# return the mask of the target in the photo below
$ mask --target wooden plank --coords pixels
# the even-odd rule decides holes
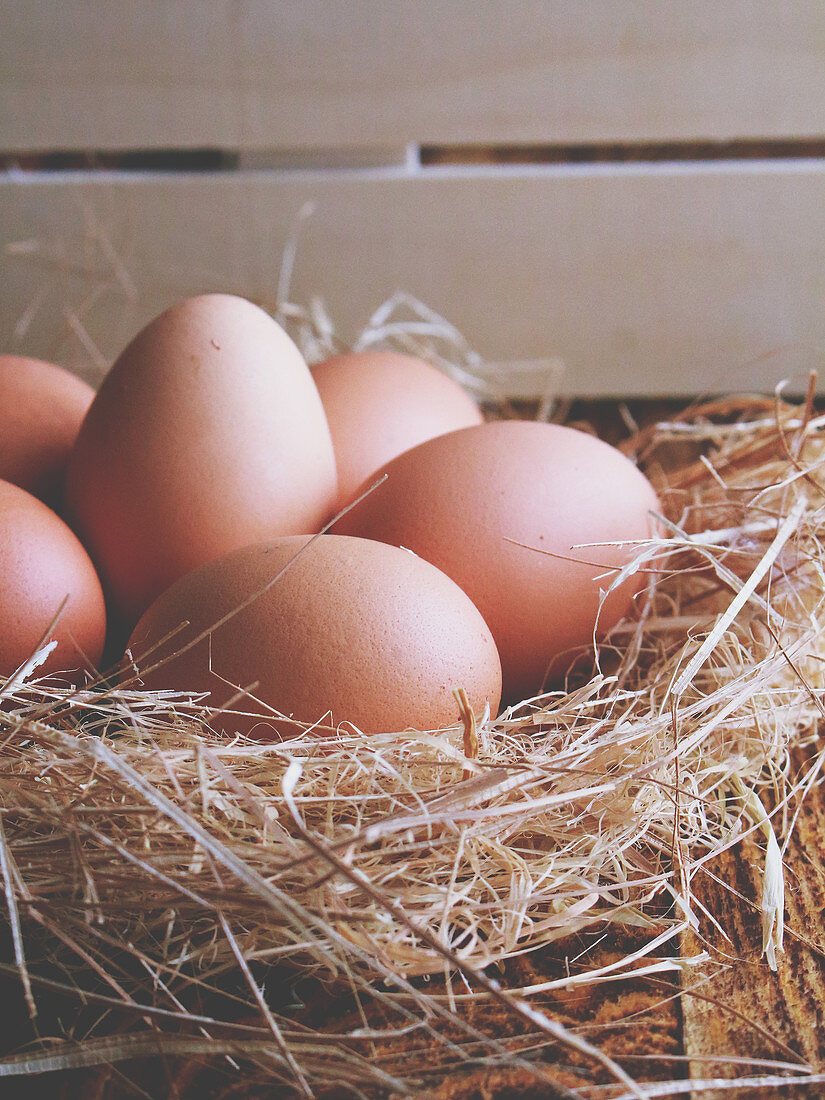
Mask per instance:
[[[60,4],[20,4],[18,0],[0,0],[0,149],[199,147],[306,149],[427,143],[561,143],[811,136],[825,134],[825,8],[816,0],[777,5],[773,0],[695,0],[690,4],[646,0],[438,0],[341,0],[333,5],[321,0],[212,0],[195,5],[186,0],[65,0]]]
[[[306,303],[313,294],[323,298],[343,337],[351,339],[378,305],[397,290],[409,291],[453,322],[488,360],[530,360],[560,355],[568,365],[560,391],[580,396],[673,395],[766,388],[819,365],[825,338],[825,163],[812,161],[691,166],[430,170],[407,176],[404,170],[225,174],[211,176],[27,175],[0,182],[0,242],[4,291],[0,305],[0,343],[8,350],[89,365],[89,355],[62,312],[68,305],[109,360],[147,319],[184,294],[220,289],[274,302],[282,251],[305,202],[316,205],[299,238],[292,299]],[[39,303],[24,339],[15,339],[14,327]],[[135,288],[133,301],[122,283],[125,271]],[[113,266],[111,248],[122,258]]]
[[[825,864],[822,857],[822,838],[825,833],[825,801],[820,787],[808,797],[787,851],[785,951],[777,955],[778,971],[772,974],[761,952],[760,902],[764,856],[755,843],[749,842],[715,862],[710,869],[720,882],[706,876],[695,884],[700,899],[719,921],[731,942],[709,929],[710,941],[702,944],[712,950],[714,961],[706,976],[694,976],[692,983],[699,996],[683,996],[685,1051],[690,1056],[692,1077],[730,1077],[754,1071],[716,1061],[710,1074],[706,1058],[732,1056],[807,1062],[816,1073],[825,1072],[825,938],[821,916],[825,908]],[[760,1100],[797,1100],[822,1096],[825,1086],[820,1084],[767,1088],[759,1092]],[[702,1093],[703,1100],[723,1100],[729,1093],[718,1090]]]
[[[483,996],[473,1003],[459,1002],[456,1013],[480,1032],[502,1043],[514,1056],[511,1063],[465,1066],[458,1057],[446,1057],[442,1042],[422,1027],[375,1040],[371,1054],[375,1064],[415,1075],[445,1067],[423,1083],[419,1096],[434,1100],[566,1100],[592,1082],[611,1085],[611,1076],[588,1056],[549,1043],[537,1058],[535,1047],[541,1036],[527,1022]],[[677,984],[667,976],[654,982],[638,978],[532,996],[529,1003],[568,1029],[577,1030],[640,1081],[660,1081],[681,1076],[682,1046]],[[238,1056],[239,1067],[220,1058],[145,1055],[138,1060],[3,1081],[2,1100],[40,1100],[47,1088],[55,1100],[122,1100],[150,1096],[195,1100],[242,1095],[247,1100],[268,1100],[292,1095],[260,1061],[256,1066]],[[385,1011],[364,996],[360,1007],[347,989],[305,974],[299,981],[300,998],[293,995],[296,970],[274,965],[263,971],[271,1009],[284,1019],[337,1037],[363,1027],[363,1012],[377,1032],[389,1027]],[[614,927],[606,938],[603,930],[571,937],[544,950],[509,960],[498,974],[504,989],[558,980],[568,966],[575,971],[582,956],[593,969],[613,963],[647,943],[649,933]],[[2,988],[11,1024],[0,1037],[1,1054],[29,1046],[35,1037],[82,1035],[84,1022],[94,1018],[95,1006],[84,1009],[77,998],[58,996],[34,982],[39,1010],[36,1033],[15,982],[4,982]],[[190,1011],[209,1014],[210,1006],[221,1020],[261,1026],[261,1018],[252,1005],[217,1001],[200,1005],[195,989],[177,992]],[[146,1034],[138,1013],[113,1010],[95,1030],[97,1035]],[[74,978],[83,989],[110,993],[95,974],[79,969]],[[467,1039],[456,1025],[446,1031],[455,1043]],[[531,1051],[527,1064],[515,1057],[524,1048]],[[224,988],[233,989],[230,971],[223,976]],[[430,991],[441,989],[441,979],[434,977]],[[353,1095],[321,1090],[319,1096]],[[376,1098],[384,1094],[376,1090],[366,1095]]]

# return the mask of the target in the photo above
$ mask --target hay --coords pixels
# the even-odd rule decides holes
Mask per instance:
[[[782,949],[783,851],[804,796],[819,779],[821,755],[795,775],[790,751],[813,742],[823,707],[825,651],[820,640],[825,594],[825,417],[813,416],[812,388],[801,406],[754,396],[709,404],[635,434],[624,447],[644,465],[663,502],[662,536],[641,545],[621,574],[603,578],[606,590],[641,569],[649,581],[632,619],[619,624],[568,686],[449,730],[392,730],[381,736],[315,728],[279,745],[221,739],[210,730],[208,700],[101,683],[63,691],[37,679],[38,654],[0,689],[0,860],[14,965],[33,1019],[44,996],[59,995],[99,1013],[85,1041],[58,1042],[0,1061],[0,1076],[105,1063],[155,1053],[224,1056],[301,1096],[338,1085],[357,1095],[410,1092],[460,1065],[521,1065],[543,1082],[547,1095],[574,1095],[553,1083],[536,1059],[548,1044],[562,1045],[618,1081],[630,1096],[677,1094],[685,1081],[643,1092],[613,1060],[539,1008],[543,995],[654,975],[683,975],[709,956],[679,957],[679,936],[714,921],[695,897],[692,883],[707,862],[748,835],[764,839],[763,935],[769,965]],[[500,987],[502,963],[580,932],[604,927],[644,929],[646,941],[620,959],[527,986]],[[387,339],[472,375],[475,354],[449,324],[403,295],[379,310],[362,338],[363,347]],[[341,348],[319,302],[304,310],[287,303],[289,251],[275,313],[291,328],[311,360]],[[308,979],[349,997],[357,1021],[337,1030],[295,1020],[302,982]],[[461,1006],[493,1000],[528,1028],[520,1046],[476,1025]],[[392,1039],[412,1035],[426,1040],[420,1051],[393,1056]],[[106,1033],[106,1017],[117,1010],[131,1021],[132,1034]],[[789,1064],[753,1062],[791,1081]],[[396,328],[391,315],[401,306],[416,316]]]
[[[783,877],[779,838],[787,834],[799,795],[816,781],[821,757],[801,776],[791,776],[790,749],[812,739],[822,710],[823,489],[816,477],[825,460],[825,419],[789,404],[747,399],[726,405],[727,423],[712,422],[702,409],[636,437],[662,499],[667,535],[640,546],[631,568],[648,570],[649,584],[636,617],[612,630],[593,675],[576,686],[527,700],[470,730],[391,731],[382,736],[312,730],[279,745],[220,739],[209,731],[205,700],[113,687],[63,691],[38,681],[34,661],[1,688],[0,860],[17,964],[34,1010],[38,984],[28,980],[26,932],[33,924],[48,932],[64,973],[91,966],[116,1002],[137,1005],[158,1025],[144,986],[147,975],[172,1017],[189,1018],[175,1000],[191,981],[215,987],[240,967],[268,1031],[244,1042],[264,1044],[286,1078],[310,1088],[333,1077],[401,1089],[411,1078],[386,1075],[348,1043],[305,1033],[268,1005],[250,967],[279,962],[380,1003],[394,1027],[438,1028],[463,1000],[500,997],[546,1035],[596,1051],[529,1005],[536,994],[694,967],[703,957],[680,959],[667,946],[703,920],[690,885],[705,861],[750,833],[765,836],[764,931],[768,961],[782,948]],[[624,925],[649,928],[647,947],[602,970],[583,970],[537,986],[500,991],[484,971],[589,926]],[[703,452],[697,461],[666,472],[656,464],[670,441],[687,439]],[[450,970],[465,982],[429,992],[414,977]],[[484,1057],[505,1056],[487,1035]],[[225,1050],[239,1052],[245,1044],[234,1037]]]

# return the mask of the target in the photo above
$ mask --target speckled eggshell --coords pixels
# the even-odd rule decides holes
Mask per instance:
[[[93,388],[68,371],[55,365],[35,359],[10,355],[0,355],[0,478],[17,485],[53,506],[59,502],[62,492],[67,460],[85,415],[94,397]]]
[[[157,317],[126,348],[107,375],[87,415],[70,458],[67,477],[67,513],[98,566],[115,616],[127,635],[141,613],[170,583],[199,565],[246,544],[272,536],[316,532],[335,511],[337,481],[331,439],[320,399],[304,360],[292,340],[268,314],[250,302],[232,295],[214,294],[186,300]]]
[[[567,668],[574,651],[591,643],[595,627],[601,635],[630,610],[633,598],[645,582],[643,575],[632,576],[607,598],[597,621],[601,587],[607,588],[615,576],[609,567],[619,567],[632,556],[636,547],[592,546],[582,544],[646,539],[655,531],[651,513],[659,508],[651,484],[629,459],[604,442],[574,429],[537,422],[501,421],[454,432],[429,441],[394,459],[382,469],[388,479],[334,526],[333,530],[408,547],[452,577],[472,599],[490,626],[502,659],[505,698],[515,699],[533,695]]]
[[[65,605],[49,637],[59,643],[34,676],[52,675],[77,683],[83,682],[85,671],[91,671],[100,659],[106,632],[105,603],[100,583],[89,556],[68,526],[45,504],[19,487],[0,479],[0,677],[8,677],[33,655],[65,600]]]
[[[456,382],[432,365],[417,357],[390,351],[365,351],[339,355],[314,365],[311,370],[325,409],[332,436],[339,476],[339,504],[341,508],[351,501],[366,478],[397,455],[430,438],[483,422],[480,410],[470,395]]]
[[[290,537],[238,550],[183,577],[153,603],[135,628],[127,652],[147,688],[210,692],[210,703],[221,707],[235,692],[230,683],[244,687],[258,681],[254,696],[236,706],[255,713],[247,718],[217,713],[213,723],[228,735],[239,730],[262,739],[296,735],[295,724],[273,718],[264,704],[300,722],[353,725],[366,733],[437,729],[456,723],[460,713],[452,690],[464,686],[474,712],[497,711],[501,686],[500,662],[490,631],[468,597],[444,573],[407,551],[362,539],[321,534],[318,538]],[[165,660],[240,606],[240,611],[187,651]],[[184,621],[189,624],[164,645],[152,648]],[[265,592],[246,606],[242,605],[278,577]]]

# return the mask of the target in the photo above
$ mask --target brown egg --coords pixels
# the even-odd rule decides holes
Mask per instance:
[[[83,419],[94,397],[93,388],[63,368],[39,360],[11,355],[0,355],[0,478],[19,486],[51,505],[60,501],[67,460]]]
[[[273,710],[300,722],[336,725],[346,722],[368,733],[441,728],[457,722],[460,713],[452,689],[463,687],[476,714],[482,714],[486,703],[495,714],[500,700],[500,662],[489,630],[468,597],[444,574],[408,551],[361,539],[320,534],[316,539],[290,537],[241,549],[180,579],[151,606],[137,625],[128,646],[146,687],[210,692],[210,703],[222,707],[241,688],[257,682],[252,697],[237,706],[254,714],[250,719],[218,713],[215,726],[227,733],[241,731],[263,739],[300,733],[293,723],[275,718]],[[157,644],[183,623],[188,624],[163,645]],[[241,610],[212,630],[213,626],[235,609]],[[187,650],[189,642],[208,632],[208,636]]]
[[[382,469],[388,479],[337,524],[333,530],[407,547],[450,575],[472,599],[489,625],[501,654],[505,697],[519,699],[540,690],[544,682],[565,670],[574,651],[591,644],[594,630],[600,635],[627,613],[644,579],[634,575],[608,596],[597,619],[601,587],[606,589],[635,549],[630,545],[593,547],[585,544],[646,539],[654,532],[650,513],[658,507],[654,491],[642,473],[621,453],[596,438],[565,427],[525,421],[492,422],[432,439],[395,459]]]
[[[325,409],[334,445],[339,479],[339,504],[342,508],[353,499],[364,480],[391,459],[425,440],[447,432],[482,423],[482,416],[474,400],[454,381],[435,367],[419,358],[391,351],[371,351],[339,355],[313,366],[311,370]]]
[[[84,672],[96,666],[103,650],[106,628],[105,606],[101,586],[89,556],[68,526],[46,505],[22,489],[5,481],[0,481],[0,664],[0,676],[7,677],[32,656],[65,600],[65,605],[50,637],[59,643],[35,675],[58,674],[75,683],[82,682]]]
[[[122,353],[103,382],[85,420],[70,459],[67,477],[67,503],[70,517],[99,568],[116,618],[129,630],[152,600],[179,576],[240,546],[275,535],[316,532],[334,512],[337,483],[332,445],[321,402],[299,350],[279,325],[257,306],[236,296],[217,294],[190,299],[171,308],[148,325]]]

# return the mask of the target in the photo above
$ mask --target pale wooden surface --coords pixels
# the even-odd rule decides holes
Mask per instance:
[[[825,335],[825,161],[694,165],[483,168],[328,172],[247,172],[210,175],[27,174],[0,180],[0,249],[23,241],[23,255],[1,254],[0,342],[6,350],[80,362],[89,357],[63,313],[67,305],[78,313],[108,360],[148,318],[185,294],[221,289],[274,301],[282,252],[301,206],[312,199],[316,209],[300,235],[292,298],[300,302],[321,295],[344,338],[351,338],[379,304],[397,290],[406,290],[446,316],[488,360],[517,360],[559,355],[567,362],[562,391],[580,395],[674,395],[771,387],[782,377],[800,375],[821,364]],[[106,232],[134,286],[133,301],[95,232]],[[14,326],[40,295],[43,300],[24,339],[15,339]],[[97,286],[100,294],[90,305],[86,295]]]
[[[0,11],[0,149],[187,147],[282,148],[396,145],[400,142],[574,142],[806,136],[825,132],[825,7],[816,0],[781,4],[771,0],[694,0],[689,4],[657,0],[355,0],[212,0],[196,3],[184,0],[63,0],[60,4],[2,0]]]
[[[350,339],[382,301],[398,289],[409,292],[454,322],[487,361],[518,361],[562,357],[568,366],[560,392],[584,396],[660,395],[765,388],[819,366],[825,342],[825,159],[611,164],[420,167],[416,152],[422,143],[460,146],[512,144],[676,143],[738,139],[791,142],[825,136],[825,6],[814,0],[785,5],[768,0],[699,0],[689,5],[651,0],[408,0],[203,0],[106,0],[67,0],[59,5],[0,0],[0,155],[34,150],[211,149],[242,169],[216,174],[0,173],[0,349],[64,361],[93,381],[142,323],[181,296],[215,288],[273,300],[282,250],[303,203],[317,204],[299,243],[293,299],[322,296],[344,339]],[[503,389],[525,395],[509,374]]]

